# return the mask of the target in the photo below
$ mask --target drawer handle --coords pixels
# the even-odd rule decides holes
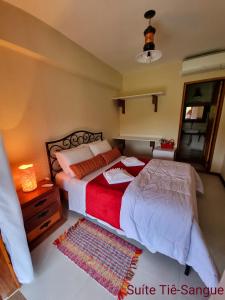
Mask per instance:
[[[39,228],[42,229],[48,227],[51,222],[51,220],[50,220],[46,222]]]
[[[47,200],[47,198],[46,198],[44,199],[43,199],[38,202],[33,206],[38,207],[44,204]]]
[[[41,218],[47,215],[49,211],[50,210],[45,210],[47,211],[44,211],[38,214],[37,217],[38,218],[40,219]]]

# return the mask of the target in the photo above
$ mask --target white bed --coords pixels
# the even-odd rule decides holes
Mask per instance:
[[[197,193],[193,190],[192,202],[194,214],[194,217],[191,230],[190,242],[190,246],[187,258],[185,263],[180,261],[180,263],[190,265],[197,272],[204,283],[209,287],[213,287],[217,285],[218,281],[218,274],[214,264],[209,253],[198,224],[197,203],[195,194]],[[122,157],[120,157],[111,164],[92,173],[80,180],[70,177],[63,172],[58,173],[56,176],[56,182],[61,188],[68,192],[69,208],[71,210],[86,216],[85,207],[86,200],[85,199],[86,187],[87,183],[122,159]],[[159,251],[153,248],[132,230],[132,224],[127,224],[127,229],[124,221],[127,216],[127,207],[125,207],[126,200],[125,202],[123,196],[121,211],[121,228],[125,231],[119,230],[115,230],[120,234],[125,235],[138,241],[153,253],[158,251],[176,259],[180,260],[164,251]],[[201,184],[197,175],[195,183],[199,185],[199,190],[201,190]],[[112,226],[100,220],[97,220],[101,223],[112,228]],[[126,213],[122,212],[126,211]]]

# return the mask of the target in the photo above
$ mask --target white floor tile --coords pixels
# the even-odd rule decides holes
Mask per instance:
[[[92,299],[105,300],[114,300],[118,298],[116,297],[111,294],[103,287],[98,284],[95,283],[97,282],[93,279],[89,277],[89,278],[86,285],[81,291],[76,299],[79,300],[88,300]]]

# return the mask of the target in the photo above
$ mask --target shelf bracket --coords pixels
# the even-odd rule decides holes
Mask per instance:
[[[152,149],[153,151],[155,147],[155,141],[150,141],[150,146]]]
[[[113,99],[116,103],[117,106],[122,108],[122,114],[125,114],[125,111],[126,99],[141,97],[146,96],[144,97],[149,96],[153,97],[152,98],[152,103],[154,106],[154,112],[157,112],[158,110],[158,95],[164,94],[162,92],[160,93],[152,94],[154,93],[149,94],[137,95],[131,96],[127,96],[125,97],[121,96],[121,98],[113,98]]]
[[[125,100],[123,99],[117,99],[117,106],[122,108],[122,114],[125,114]]]
[[[154,106],[154,112],[157,112],[158,108],[158,96],[156,95],[152,95],[152,103]]]

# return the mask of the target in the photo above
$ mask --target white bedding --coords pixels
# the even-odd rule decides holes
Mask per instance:
[[[164,161],[164,167],[159,167],[158,160],[151,160],[148,167],[148,175],[146,175],[145,168],[141,172],[128,187],[123,196],[120,218],[121,227],[127,237],[135,239],[141,243],[152,252],[159,252],[167,255],[179,261],[180,263],[192,266],[199,275],[206,286],[216,286],[218,282],[218,275],[203,238],[198,223],[197,211],[196,190],[202,191],[202,186],[201,181],[196,172],[189,172],[187,167],[187,169],[180,167],[173,168],[174,162],[170,166],[168,161]],[[85,177],[81,180],[74,178],[69,178],[67,175],[57,174],[56,180],[64,189],[68,191],[69,205],[69,209],[85,215],[85,196],[87,183],[122,159],[122,156],[109,165]],[[149,227],[151,220],[148,213],[150,208],[147,200],[149,195],[155,200],[150,202],[154,208],[154,203],[158,205],[165,191],[171,197],[166,201],[170,202],[175,199],[173,203],[178,216],[170,225],[170,237],[174,237],[177,242],[181,247],[173,247],[168,243],[162,242],[163,240],[157,239],[157,233],[165,231],[165,223],[163,222],[162,209],[162,204],[157,211],[158,215],[151,214],[155,219],[155,225],[158,221],[159,228]],[[185,209],[190,212],[186,214],[186,221],[184,224],[184,218],[178,214],[182,214],[182,208],[178,206],[179,200],[185,205]],[[142,190],[142,202],[139,197],[135,199],[134,195],[138,195]],[[151,179],[150,184],[152,183],[151,189],[149,189],[149,179]],[[177,180],[168,180],[176,176]],[[185,237],[182,241],[182,229]],[[134,204],[138,198],[138,205]],[[172,210],[170,210],[170,218],[172,215]],[[160,215],[162,219],[157,221]],[[179,232],[176,230],[179,226]],[[151,240],[154,235],[154,241]],[[152,173],[156,174],[153,177]],[[119,233],[123,232],[117,230]],[[111,226],[103,222],[106,225]]]
[[[188,255],[190,244],[192,222],[194,213],[192,208],[193,196],[191,191],[195,190],[194,182],[193,178],[194,174],[194,169],[188,164],[152,159],[127,188],[123,196],[123,199],[120,216],[120,225],[129,237],[133,237],[145,245],[152,252],[159,252],[178,260],[178,263],[185,264]]]
[[[134,176],[127,172],[125,169],[121,168],[113,168],[107,171],[103,172],[103,175],[109,184],[116,184],[120,183],[129,182],[133,180],[134,178]]]
[[[188,164],[156,159],[152,159],[133,181],[129,185],[124,193],[122,203],[120,215],[120,225],[128,237],[135,239],[144,245],[153,253],[159,252],[177,260],[179,263],[191,265],[198,273],[207,286],[216,286],[218,282],[218,275],[215,267],[209,255],[198,225],[196,216],[196,191],[203,192],[203,188],[199,177],[195,170]],[[199,257],[197,258],[199,251],[203,257],[203,262]]]

